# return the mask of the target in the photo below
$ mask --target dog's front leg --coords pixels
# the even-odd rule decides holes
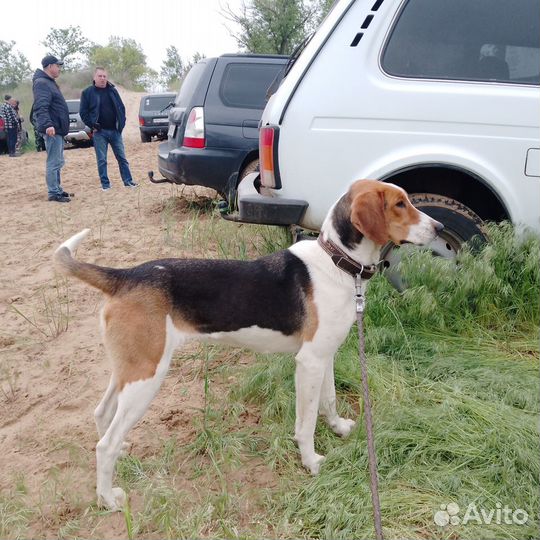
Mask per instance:
[[[295,386],[296,390],[296,413],[295,438],[301,454],[302,463],[313,475],[318,474],[324,456],[317,454],[314,448],[314,435],[318,411],[321,389],[324,377],[326,364],[331,360],[327,357],[322,357],[314,351],[313,343],[304,344],[296,356]]]
[[[336,408],[336,398],[334,376],[334,363],[333,360],[327,364],[321,391],[319,413],[325,417],[328,424],[333,431],[338,435],[342,437],[348,436],[355,425],[355,421],[338,416]]]

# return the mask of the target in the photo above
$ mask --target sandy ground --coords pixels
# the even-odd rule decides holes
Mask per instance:
[[[93,148],[66,150],[62,184],[66,191],[76,193],[70,205],[47,202],[44,175],[46,153],[28,153],[16,159],[0,156],[0,168],[3,187],[0,216],[0,251],[2,258],[0,297],[1,328],[0,333],[0,488],[3,497],[10,497],[17,485],[23,484],[28,497],[34,497],[41,517],[33,526],[33,537],[57,538],[61,514],[73,512],[73,494],[46,496],[47,490],[61,490],[62,471],[69,470],[71,479],[79,477],[76,496],[86,504],[94,498],[94,452],[97,438],[93,422],[93,411],[107,385],[109,372],[100,338],[98,318],[102,299],[100,293],[74,280],[66,281],[55,276],[51,260],[52,252],[62,241],[85,227],[91,227],[92,233],[77,253],[81,259],[112,266],[127,266],[157,257],[178,256],[163,240],[168,230],[161,211],[172,195],[178,195],[178,188],[168,184],[154,185],[147,180],[147,170],[157,170],[157,142],[141,144],[138,133],[137,114],[141,94],[122,92],[129,121],[123,138],[134,179],[142,185],[137,190],[123,188],[114,158],[110,155],[109,172],[113,189],[105,193],[100,190]],[[189,417],[203,401],[203,385],[198,375],[188,368],[173,368],[152,408],[130,437],[140,458],[152,454],[172,432],[180,440],[193,438],[194,429]],[[127,537],[122,514],[112,514],[103,519],[96,531],[87,531],[88,536],[107,538]],[[174,391],[180,383],[187,392]],[[176,218],[181,221],[182,210],[178,208]],[[67,314],[70,326],[64,329]]]

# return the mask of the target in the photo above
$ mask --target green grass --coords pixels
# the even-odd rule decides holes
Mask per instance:
[[[533,235],[517,240],[508,224],[490,228],[490,243],[475,256],[465,249],[456,261],[435,259],[423,253],[413,253],[402,262],[402,272],[409,287],[403,294],[396,291],[381,274],[369,283],[365,321],[370,390],[373,406],[375,442],[378,460],[383,529],[387,538],[436,539],[537,539],[540,477],[538,341],[540,282],[540,240]],[[316,427],[316,449],[327,456],[318,476],[313,478],[302,469],[294,440],[294,358],[289,355],[250,355],[235,350],[203,346],[198,350],[178,354],[174,365],[190,362],[204,387],[204,405],[196,412],[195,433],[188,444],[180,444],[174,434],[160,442],[161,452],[142,459],[135,454],[118,462],[117,482],[130,494],[131,502],[124,514],[128,538],[374,538],[356,332],[354,327],[337,355],[335,374],[340,414],[360,420],[348,440],[337,438],[321,420]],[[179,255],[196,245],[205,247],[211,257],[245,257],[275,249],[287,239],[278,229],[252,229],[218,221],[204,208],[191,209],[191,218],[180,227],[175,227],[175,201],[164,210],[165,242],[177,248]],[[434,514],[449,503],[458,503],[462,520],[469,504],[486,513],[506,507],[526,510],[530,519],[523,525],[505,523],[494,515],[490,524],[472,522],[442,527],[435,524]],[[33,513],[24,507],[22,491],[15,497],[0,499],[0,537],[22,537]],[[85,531],[108,516],[91,506],[58,529],[66,536],[77,537],[80,526]]]
[[[540,448],[537,431],[538,407],[539,240],[532,235],[522,242],[515,239],[511,227],[503,226],[490,229],[491,243],[476,257],[464,250],[457,262],[435,259],[419,252],[403,262],[403,271],[410,288],[400,295],[380,275],[369,286],[366,324],[369,379],[374,410],[375,440],[378,457],[383,524],[387,538],[536,538],[538,530]],[[284,467],[282,492],[275,495],[274,511],[291,525],[290,536],[324,538],[369,538],[373,536],[365,432],[362,424],[347,441],[340,441],[319,424],[316,445],[328,457],[318,478],[304,479],[285,464],[291,458],[283,455],[280,442],[293,425],[292,367],[284,362],[265,367],[267,360],[254,367],[239,396],[261,407],[265,425],[272,434],[268,441],[269,461]],[[525,509],[530,516],[527,525],[470,523],[442,528],[435,525],[432,518],[441,505],[456,502],[462,509],[461,518],[470,502],[487,511],[503,506]],[[339,353],[336,365],[336,384],[340,391],[343,411],[349,412],[361,409],[357,340],[354,329]]]

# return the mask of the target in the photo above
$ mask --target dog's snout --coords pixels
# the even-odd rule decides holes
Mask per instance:
[[[443,224],[439,222],[434,220],[434,228],[436,232],[437,235],[441,233],[443,231],[444,227],[444,225]]]

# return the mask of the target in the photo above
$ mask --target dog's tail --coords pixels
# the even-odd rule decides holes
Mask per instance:
[[[84,229],[61,244],[54,253],[53,260],[58,270],[64,274],[75,277],[100,290],[107,294],[113,294],[117,288],[118,284],[117,274],[119,271],[111,268],[103,267],[79,261],[73,258],[73,253],[79,245],[89,233],[91,229]]]

